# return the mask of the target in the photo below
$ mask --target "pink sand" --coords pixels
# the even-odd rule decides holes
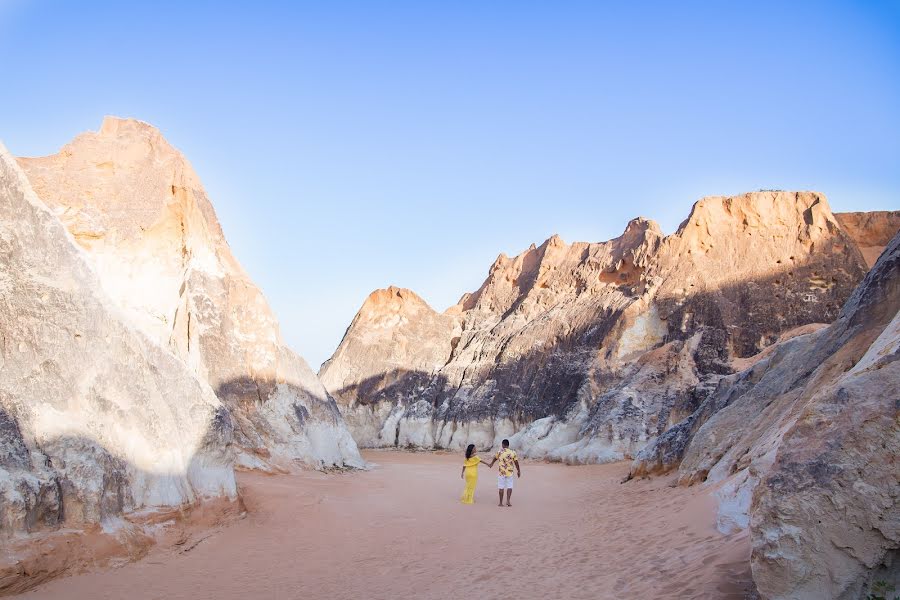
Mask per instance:
[[[524,461],[511,508],[497,508],[496,470],[482,469],[474,506],[463,506],[457,501],[464,484],[459,477],[462,455],[369,451],[364,457],[377,465],[371,472],[340,474],[304,473],[280,476],[241,474],[240,483],[248,510],[246,518],[212,532],[195,532],[195,547],[158,545],[144,560],[114,569],[59,579],[25,594],[20,598],[218,600],[321,598],[591,598],[741,598],[751,589],[747,532],[726,537],[715,531],[715,508],[707,489],[669,487],[670,477],[619,483],[629,468],[626,464],[575,467]]]

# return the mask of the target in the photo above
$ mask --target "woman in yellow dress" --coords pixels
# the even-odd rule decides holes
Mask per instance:
[[[478,477],[478,465],[481,464],[490,467],[490,465],[479,458],[475,453],[475,444],[469,444],[466,450],[464,465],[461,474],[461,478],[465,479],[466,485],[461,498],[461,502],[465,504],[474,504],[474,495]]]

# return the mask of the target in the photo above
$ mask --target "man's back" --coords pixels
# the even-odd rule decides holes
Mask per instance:
[[[513,475],[517,456],[515,452],[509,448],[503,448],[497,453],[496,457],[499,462],[499,475],[509,477]]]

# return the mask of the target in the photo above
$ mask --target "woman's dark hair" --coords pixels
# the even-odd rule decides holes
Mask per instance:
[[[473,454],[475,449],[475,445],[473,444],[469,444],[466,449],[465,455],[467,459],[471,458],[472,454]]]

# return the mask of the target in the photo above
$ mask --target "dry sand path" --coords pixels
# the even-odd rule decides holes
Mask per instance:
[[[749,541],[746,532],[725,538],[714,529],[714,505],[706,490],[668,487],[668,478],[618,483],[629,468],[624,464],[576,467],[525,462],[510,508],[497,508],[495,471],[482,470],[473,507],[459,504],[461,455],[368,451],[364,457],[377,465],[371,472],[330,475],[313,472],[281,476],[242,474],[239,479],[248,509],[248,516],[210,536],[186,553],[159,546],[141,561],[115,569],[64,578],[35,589],[20,598],[216,600],[248,599],[439,598],[443,599],[618,598],[744,598],[750,586]]]

